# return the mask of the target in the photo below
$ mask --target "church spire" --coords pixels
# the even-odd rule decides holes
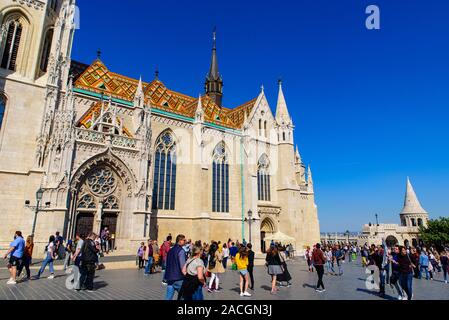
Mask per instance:
[[[314,191],[314,185],[313,183],[312,172],[309,164],[308,169],[308,175],[307,179],[308,187],[308,192],[309,192],[313,193]]]
[[[298,146],[296,146],[295,157],[296,162],[297,164],[301,164],[302,162],[302,160],[301,155],[300,155]]]
[[[204,112],[202,104],[202,99],[201,95],[199,95],[198,102],[195,114],[195,123],[205,122],[204,121]]]
[[[404,207],[401,213],[402,214],[427,214],[427,213],[422,207],[417,197],[410,180],[407,176],[406,197],[405,195]]]
[[[209,72],[206,78],[205,88],[206,94],[214,100],[216,104],[220,107],[222,106],[222,100],[223,92],[222,94],[223,82],[221,76],[219,73],[216,44],[216,31],[214,28],[213,37],[213,43],[211,63]]]
[[[279,92],[277,105],[276,116],[276,121],[277,121],[279,125],[286,125],[291,124],[291,119],[288,111],[286,102],[283,91],[282,84],[282,80],[278,80],[279,88]]]
[[[144,94],[143,87],[142,78],[140,77],[138,85],[136,91],[134,99],[134,106],[137,107],[143,108],[144,102]]]

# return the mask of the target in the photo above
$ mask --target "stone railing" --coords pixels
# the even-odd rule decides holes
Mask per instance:
[[[106,142],[106,135],[103,133],[96,131],[77,128],[76,131],[76,139],[83,142],[89,142],[101,144],[105,144]]]
[[[110,143],[113,147],[131,149],[137,149],[138,145],[138,141],[139,140],[123,136],[100,132],[96,131],[77,128],[76,131],[76,137],[77,141],[88,143],[101,144],[105,145]]]
[[[132,149],[136,149],[137,147],[137,140],[132,138],[124,137],[125,136],[112,135],[112,145],[116,147],[128,148]]]

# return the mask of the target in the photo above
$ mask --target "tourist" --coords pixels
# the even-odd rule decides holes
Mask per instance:
[[[72,240],[68,240],[65,249],[65,258],[63,270],[67,273],[67,270],[70,265],[71,258],[74,251],[73,248],[73,242]]]
[[[228,259],[230,255],[228,247],[226,243],[224,243],[223,246],[222,252],[223,256],[223,260],[222,263],[225,271],[227,269]]]
[[[412,247],[410,250],[410,256],[409,256],[414,266],[413,273],[414,271],[414,277],[418,279],[420,278],[420,264],[419,266],[420,258],[420,250],[419,252],[417,248]]]
[[[144,257],[146,249],[145,244],[144,242],[141,242],[140,246],[137,251],[138,268],[139,270],[144,268],[145,264],[145,259]]]
[[[441,268],[438,261],[440,260],[440,257],[436,251],[434,252],[433,250],[429,250],[429,261],[432,266],[433,270],[439,273],[441,272]],[[429,269],[430,271],[430,268]]]
[[[389,259],[391,261],[392,267],[392,273],[390,279],[390,285],[394,286],[396,289],[398,293],[398,300],[402,300],[406,297],[404,297],[404,293],[402,289],[399,284],[400,276],[400,266],[398,260],[400,252],[399,248],[400,247],[396,245],[393,249]]]
[[[369,252],[367,245],[365,245],[361,251],[362,261],[362,267],[364,267],[364,268],[368,266],[368,262]]]
[[[183,251],[184,250],[186,255],[186,259],[188,259],[190,256],[191,254],[192,242],[190,238],[189,241],[188,239],[183,247]]]
[[[178,300],[180,300],[181,296],[179,293],[183,283],[184,275],[182,271],[186,261],[186,257],[183,248],[186,240],[184,235],[178,235],[176,239],[176,243],[173,248],[169,250],[166,258],[166,267],[164,276],[167,283],[167,288],[166,293],[165,300],[172,300],[174,296],[175,291],[178,292]],[[171,235],[170,240],[166,239],[171,242]]]
[[[277,276],[283,274],[283,272],[282,263],[279,256],[278,249],[276,246],[270,248],[266,256],[266,261],[268,269],[268,273],[271,277],[272,280],[271,285],[271,294],[277,294],[275,293],[280,290],[276,287]]]
[[[229,247],[229,251],[231,259],[232,264],[236,263],[235,262],[235,258],[239,250],[239,249],[235,244],[233,241],[231,244],[231,247]]]
[[[430,276],[429,271],[429,258],[425,249],[424,248],[421,252],[419,260],[419,267],[420,265],[419,272],[419,279],[422,279],[422,275],[423,271],[425,272],[426,276],[426,280],[429,280]]]
[[[330,247],[326,247],[325,258],[326,256],[326,269],[328,274],[334,274],[335,272],[333,262],[333,258],[332,249],[331,251]]]
[[[315,247],[314,252],[313,250],[312,257],[313,263],[317,272],[318,278],[316,289],[317,292],[322,293],[326,291],[325,288],[323,281],[324,271],[324,265],[326,262],[326,258],[322,250],[321,249],[321,244],[318,243]]]
[[[341,276],[343,275],[343,266],[342,268],[343,259],[345,255],[344,251],[339,244],[336,246],[335,255],[335,260],[337,264],[338,270],[338,275]]]
[[[252,249],[252,245],[250,242],[248,245],[247,243],[248,255],[248,266],[247,268],[249,276],[251,283],[249,287],[253,292],[254,290],[254,267],[255,253]]]
[[[287,258],[285,252],[285,247],[278,246],[278,250],[279,256],[280,257],[281,265],[283,269],[283,273],[277,276],[277,281],[280,285],[281,286],[291,287],[291,282],[292,278],[288,270],[287,262],[286,264]],[[283,282],[286,282],[286,285],[283,285]]]
[[[162,284],[166,285],[165,273],[166,265],[166,261],[168,253],[170,250],[172,246],[172,237],[170,234],[163,243],[160,248],[160,255],[162,266],[162,270],[164,274],[163,281],[162,279]]]
[[[248,293],[249,282],[248,265],[249,265],[248,252],[246,248],[242,246],[239,250],[239,251],[236,255],[234,260],[237,267],[237,271],[239,272],[240,284],[240,296],[243,297],[251,297],[251,293]]]
[[[49,265],[50,275],[47,279],[54,279],[54,266],[53,262],[55,258],[56,254],[55,247],[55,236],[51,235],[53,236],[50,236],[49,241],[45,249],[46,255],[46,257],[42,264],[42,265],[35,279],[39,279],[42,274],[45,270],[46,266]]]
[[[81,275],[80,282],[82,290],[86,290],[89,292],[93,292],[94,288],[93,283],[95,275],[96,265],[98,261],[98,254],[101,248],[101,244],[96,243],[95,241],[98,237],[95,233],[91,233],[86,239],[83,243],[81,250]]]
[[[153,269],[154,260],[153,255],[153,241],[150,239],[149,239],[146,247],[144,253],[145,270],[144,275],[148,276],[149,275],[153,273],[152,269]]]
[[[449,260],[448,255],[446,251],[443,251],[440,256],[440,260],[443,273],[444,277],[444,281],[447,285],[448,283],[448,277],[447,277],[449,270]]]
[[[202,259],[206,269],[208,267],[209,253],[210,248],[209,244],[205,243],[204,243],[202,248],[203,252],[202,250],[201,260]]]
[[[64,238],[61,236],[59,231],[58,230],[55,234],[55,258],[59,259],[63,259],[65,256],[65,248],[63,244],[64,244]]]
[[[153,247],[153,260],[154,272],[159,272],[159,268],[161,267],[160,250],[159,246],[158,245],[157,240],[153,240],[152,249]]]
[[[432,282],[433,281],[434,275],[434,270],[435,270],[431,262],[430,257],[430,251],[428,255],[429,261],[428,266],[429,278]]]
[[[101,250],[104,252],[109,253],[109,248],[110,248],[109,244],[109,240],[110,234],[108,227],[104,227],[100,234],[101,244]]]
[[[24,253],[25,247],[25,242],[22,235],[21,231],[16,231],[14,237],[14,241],[10,245],[10,247],[6,254],[5,253],[4,259],[7,259],[8,255],[10,256],[8,267],[10,274],[10,278],[7,284],[9,285],[13,285],[17,284],[16,280],[17,272],[17,268],[21,265]]]
[[[30,266],[32,261],[32,257],[34,248],[34,236],[31,235],[27,237],[27,238],[22,261],[18,269],[17,278],[20,278],[21,273],[23,270],[24,267],[26,271],[26,276],[27,280],[31,280],[31,275]],[[23,279],[25,278],[25,274],[22,278]]]
[[[219,252],[217,243],[212,243],[210,247],[209,254],[209,263],[208,270],[211,274],[211,278],[209,282],[208,291],[209,293],[216,292],[220,292],[219,288],[220,278],[220,274],[224,273],[223,262],[223,255]]]
[[[206,281],[204,275],[205,267],[203,262],[200,257],[202,252],[201,246],[194,245],[191,251],[191,257],[187,261],[182,271],[185,276],[182,286],[181,290],[183,299],[188,301],[191,300],[197,301],[204,300],[203,289],[206,285]]]
[[[399,268],[400,274],[400,285],[407,295],[407,299],[410,301],[413,297],[413,271],[416,266],[412,262],[412,260],[407,251],[405,247],[400,247],[400,253],[398,257]],[[405,296],[403,296],[404,301]]]
[[[85,237],[84,234],[81,234],[77,233],[75,237],[75,251],[72,255],[72,260],[74,264],[72,268],[72,272],[74,276],[74,281],[73,288],[78,291],[81,290],[81,256],[82,256],[81,252],[84,242]]]
[[[312,252],[310,247],[307,247],[305,254],[305,258],[307,262],[309,272],[313,272],[312,257]]]
[[[384,257],[385,249],[380,246],[375,248],[375,252],[372,256],[372,258],[375,264],[379,271],[379,275],[380,285],[379,284],[380,291],[379,293],[382,298],[385,297],[385,272],[386,272],[384,264]]]

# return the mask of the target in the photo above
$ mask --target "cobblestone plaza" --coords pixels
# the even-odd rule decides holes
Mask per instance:
[[[289,270],[293,278],[293,286],[289,288],[284,288],[276,295],[270,295],[270,279],[264,266],[255,267],[255,289],[251,298],[240,298],[238,289],[239,279],[237,272],[229,270],[221,277],[222,292],[218,293],[210,293],[204,292],[206,300],[232,300],[236,301],[259,300],[382,300],[375,291],[367,289],[366,282],[367,275],[359,262],[345,263],[343,267],[344,275],[340,277],[328,275],[323,279],[328,292],[322,293],[314,292],[317,278],[316,273],[309,273],[305,262],[300,258],[297,260],[289,262]],[[22,283],[12,286],[7,286],[8,273],[3,267],[0,271],[0,300],[163,300],[166,287],[161,284],[162,277],[160,273],[146,277],[136,269],[104,270],[96,272],[95,285],[95,293],[79,292],[67,289],[65,284],[67,277],[62,271],[57,271],[55,279],[51,280],[44,278]],[[449,285],[443,283],[441,274],[436,274],[434,281],[418,280],[414,279],[414,300],[449,300]],[[386,300],[396,300],[398,294],[387,284],[386,295]],[[38,271],[34,270],[33,275]]]

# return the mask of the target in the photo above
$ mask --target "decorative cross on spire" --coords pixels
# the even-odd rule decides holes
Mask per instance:
[[[155,75],[155,79],[158,80],[159,78],[159,71],[157,66],[156,65]]]
[[[97,59],[100,60],[101,56],[102,53],[100,49],[98,49],[97,52]]]

